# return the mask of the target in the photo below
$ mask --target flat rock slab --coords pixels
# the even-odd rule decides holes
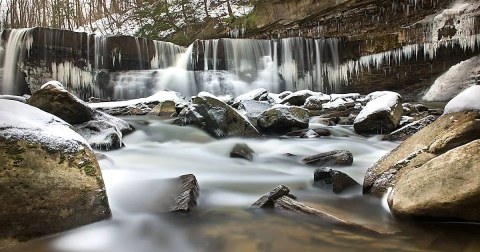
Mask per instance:
[[[480,151],[480,140],[476,140],[469,143],[451,150],[433,159],[421,166],[407,173],[399,179],[393,191],[390,195],[390,204],[392,212],[396,217],[403,218],[444,219],[456,219],[472,221],[480,221],[480,157],[478,154]]]
[[[332,165],[347,166],[352,165],[353,161],[353,155],[351,152],[344,150],[335,150],[337,151],[332,151],[318,154],[304,158],[302,161],[306,164],[313,166],[327,166]]]

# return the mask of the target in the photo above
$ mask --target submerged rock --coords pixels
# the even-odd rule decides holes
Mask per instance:
[[[406,125],[403,127],[383,137],[383,140],[392,141],[403,141],[436,120],[436,116],[430,115],[422,119],[411,123]]]
[[[304,158],[302,161],[306,164],[314,166],[323,166],[336,165],[347,166],[352,165],[353,161],[353,155],[351,152],[344,150],[335,150],[337,151],[332,151],[318,154]]]
[[[367,170],[363,186],[364,193],[380,196],[384,194],[389,187],[394,187],[398,180],[404,175],[420,167],[429,161],[452,149],[463,145],[480,138],[480,112],[476,111],[470,111],[466,112],[460,112],[443,115],[435,121],[407,139],[387,155],[380,160],[372,167]]]
[[[111,214],[100,168],[95,156],[87,143],[83,138],[70,128],[69,124],[57,117],[29,105],[14,101],[0,100],[0,112],[2,119],[0,123],[0,191],[0,211],[2,215],[0,229],[0,240],[7,239],[13,239],[17,241],[23,241],[42,236],[68,230],[76,227],[109,218]]]
[[[318,182],[323,181],[325,184],[332,185],[332,191],[335,193],[340,193],[345,190],[352,187],[361,187],[359,183],[346,174],[342,172],[328,168],[317,168],[314,172],[314,182]]]
[[[354,126],[355,131],[360,134],[382,134],[391,132],[397,127],[403,114],[403,109],[400,95],[396,93],[387,91],[380,91],[369,94],[366,98],[368,102],[355,119]]]
[[[235,145],[230,153],[230,157],[233,158],[240,158],[245,159],[251,161],[253,160],[253,156],[254,152],[247,144],[243,143],[239,143]]]
[[[308,111],[299,107],[293,106],[277,105],[262,113],[259,117],[257,122],[258,126],[262,131],[270,133],[284,134],[291,131],[296,128],[308,128],[309,122],[309,118]]]
[[[417,168],[410,171],[399,178],[393,191],[390,196],[390,205],[392,213],[397,217],[402,218],[443,219],[455,219],[473,221],[480,221],[480,157],[478,154],[480,151],[480,140],[476,140],[469,143],[453,149],[439,156],[434,158]]]
[[[314,129],[306,129],[293,131],[286,134],[288,136],[298,137],[302,138],[317,137],[325,136],[329,136],[332,134],[331,133],[328,129],[322,128],[318,128]]]

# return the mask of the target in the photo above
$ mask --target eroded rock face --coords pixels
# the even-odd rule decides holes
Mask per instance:
[[[111,216],[101,172],[95,156],[85,140],[71,129],[67,123],[60,119],[41,110],[22,103],[11,101],[0,101],[0,114],[3,120],[0,124],[0,188],[1,192],[0,197],[0,240],[6,239],[19,241],[23,241],[45,235],[63,231],[108,218]]]
[[[176,105],[174,101],[163,101],[158,104],[149,112],[148,113],[149,115],[164,116],[169,116],[177,112],[175,107]]]
[[[408,172],[401,177],[396,184],[395,188],[390,196],[390,205],[392,212],[396,217],[403,218],[425,218],[458,219],[472,221],[480,221],[480,157],[478,154],[480,151],[480,140],[476,140],[469,143],[453,149],[439,156],[432,159],[421,166]]]
[[[480,138],[480,111],[468,111],[448,114],[441,116],[434,122],[410,137],[387,155],[367,170],[364,181],[363,188],[364,193],[380,196],[386,192],[389,187],[394,187],[398,180],[412,170],[423,165],[434,158],[452,149],[463,145]]]
[[[354,126],[355,131],[360,134],[382,134],[391,132],[397,127],[403,114],[403,109],[400,95],[396,93],[387,91],[379,91],[367,95],[366,99],[368,102],[355,119]]]

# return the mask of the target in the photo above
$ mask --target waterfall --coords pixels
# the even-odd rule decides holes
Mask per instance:
[[[28,55],[31,48],[33,42],[33,38],[30,33],[31,29],[25,28],[23,29],[14,29],[10,31],[9,37],[5,46],[5,57],[4,62],[2,84],[1,89],[1,93],[6,94],[17,94],[18,82],[17,84],[18,70],[19,64],[23,63],[24,51],[26,50]]]

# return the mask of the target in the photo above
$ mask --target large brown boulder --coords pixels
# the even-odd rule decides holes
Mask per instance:
[[[104,184],[99,166],[95,156],[88,144],[83,138],[70,128],[68,124],[59,118],[26,104],[14,101],[0,100],[0,159],[0,244],[19,242],[45,235],[63,231],[108,218],[111,216]]]
[[[440,117],[434,122],[421,130],[409,138],[367,170],[364,181],[363,188],[364,193],[380,196],[386,192],[389,187],[394,187],[398,180],[408,173],[416,168],[420,167],[429,161],[455,148],[463,145],[480,138],[480,111],[468,111],[446,114]]]
[[[95,111],[85,103],[63,88],[63,86],[58,82],[52,81],[43,85],[41,89],[33,93],[31,97],[28,99],[27,103],[31,105],[56,116],[71,124],[79,124],[84,123],[93,119]]]
[[[478,154],[480,151],[480,140],[476,140],[469,143],[451,150],[433,159],[421,166],[407,173],[400,178],[390,196],[390,202],[392,212],[396,217],[457,219],[473,221],[480,221],[480,157]]]
[[[277,105],[263,112],[259,117],[257,123],[258,127],[263,131],[268,133],[285,134],[293,130],[298,129],[303,129],[308,128],[309,124],[309,116],[308,111],[302,108],[294,106]]]

